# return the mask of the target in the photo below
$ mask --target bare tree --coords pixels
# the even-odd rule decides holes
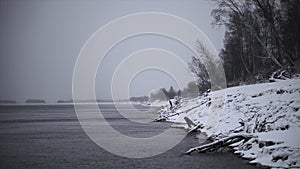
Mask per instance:
[[[212,0],[218,7],[211,12],[214,19],[213,25],[218,26],[224,25],[226,28],[224,47],[220,54],[224,61],[227,79],[231,81],[238,80],[247,80],[246,77],[254,77],[258,75],[266,78],[275,71],[279,69],[288,69],[292,66],[296,68],[295,62],[299,57],[299,29],[300,23],[299,19],[300,11],[300,1],[296,0],[292,0],[288,2],[283,0]]]

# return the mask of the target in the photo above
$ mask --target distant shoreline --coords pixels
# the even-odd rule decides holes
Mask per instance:
[[[128,101],[105,101],[101,102],[75,102],[59,103],[55,102],[51,103],[52,102],[46,103],[0,103],[0,106],[58,106],[67,105],[65,106],[74,105],[91,105],[96,103],[97,104],[103,104],[101,105],[108,104],[106,105],[115,104],[137,104],[139,103]]]

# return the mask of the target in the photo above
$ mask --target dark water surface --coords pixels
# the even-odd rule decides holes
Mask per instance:
[[[227,152],[218,153],[183,155],[181,154],[191,147],[200,144],[194,135],[189,135],[180,143],[172,149],[163,154],[149,158],[137,159],[133,159],[117,156],[106,151],[90,140],[81,127],[77,119],[76,114],[72,105],[29,105],[25,106],[0,106],[0,169],[10,169],[23,168],[27,169],[46,168],[105,168],[168,168],[173,169],[177,168],[181,169],[185,168],[190,169],[196,168],[203,169],[235,169],[243,168],[248,169],[257,167],[247,164],[247,161],[242,159],[237,156]],[[140,124],[132,123],[116,113],[114,106],[105,104],[100,106],[102,111],[106,119],[112,126],[123,134],[134,137],[149,137],[157,134],[163,131],[169,127],[171,123],[160,123]]]

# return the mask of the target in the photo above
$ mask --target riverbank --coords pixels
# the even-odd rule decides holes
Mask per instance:
[[[234,153],[238,154],[246,159],[250,159],[250,163],[276,168],[300,167],[300,145],[298,140],[300,140],[300,79],[291,79],[272,83],[268,83],[234,87],[206,94],[193,99],[183,99],[174,112],[170,112],[167,106],[159,111],[164,116],[172,114],[175,116],[171,116],[166,120],[175,123],[176,127],[189,128],[184,117],[188,117],[196,124],[202,123],[204,127],[201,131],[207,133],[208,137],[214,138],[216,140],[226,137],[234,133],[245,134],[250,134],[254,137],[249,140],[245,140],[235,144],[231,145],[234,149]]]

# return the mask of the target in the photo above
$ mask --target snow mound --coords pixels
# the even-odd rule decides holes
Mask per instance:
[[[176,115],[170,117],[166,120],[176,123],[176,126],[180,125],[185,128],[187,127],[184,117],[188,117],[196,123],[201,123],[205,126],[201,131],[206,133],[210,137],[227,136],[233,133],[243,133],[252,134],[257,136],[247,141],[241,141],[230,146],[236,149],[235,153],[239,154],[245,158],[251,159],[251,163],[257,163],[265,166],[269,166],[275,168],[283,168],[300,167],[300,79],[291,79],[272,83],[268,83],[234,87],[205,94],[193,99],[182,99],[177,109],[171,112],[165,107],[160,110],[161,114],[166,114],[175,113]]]

